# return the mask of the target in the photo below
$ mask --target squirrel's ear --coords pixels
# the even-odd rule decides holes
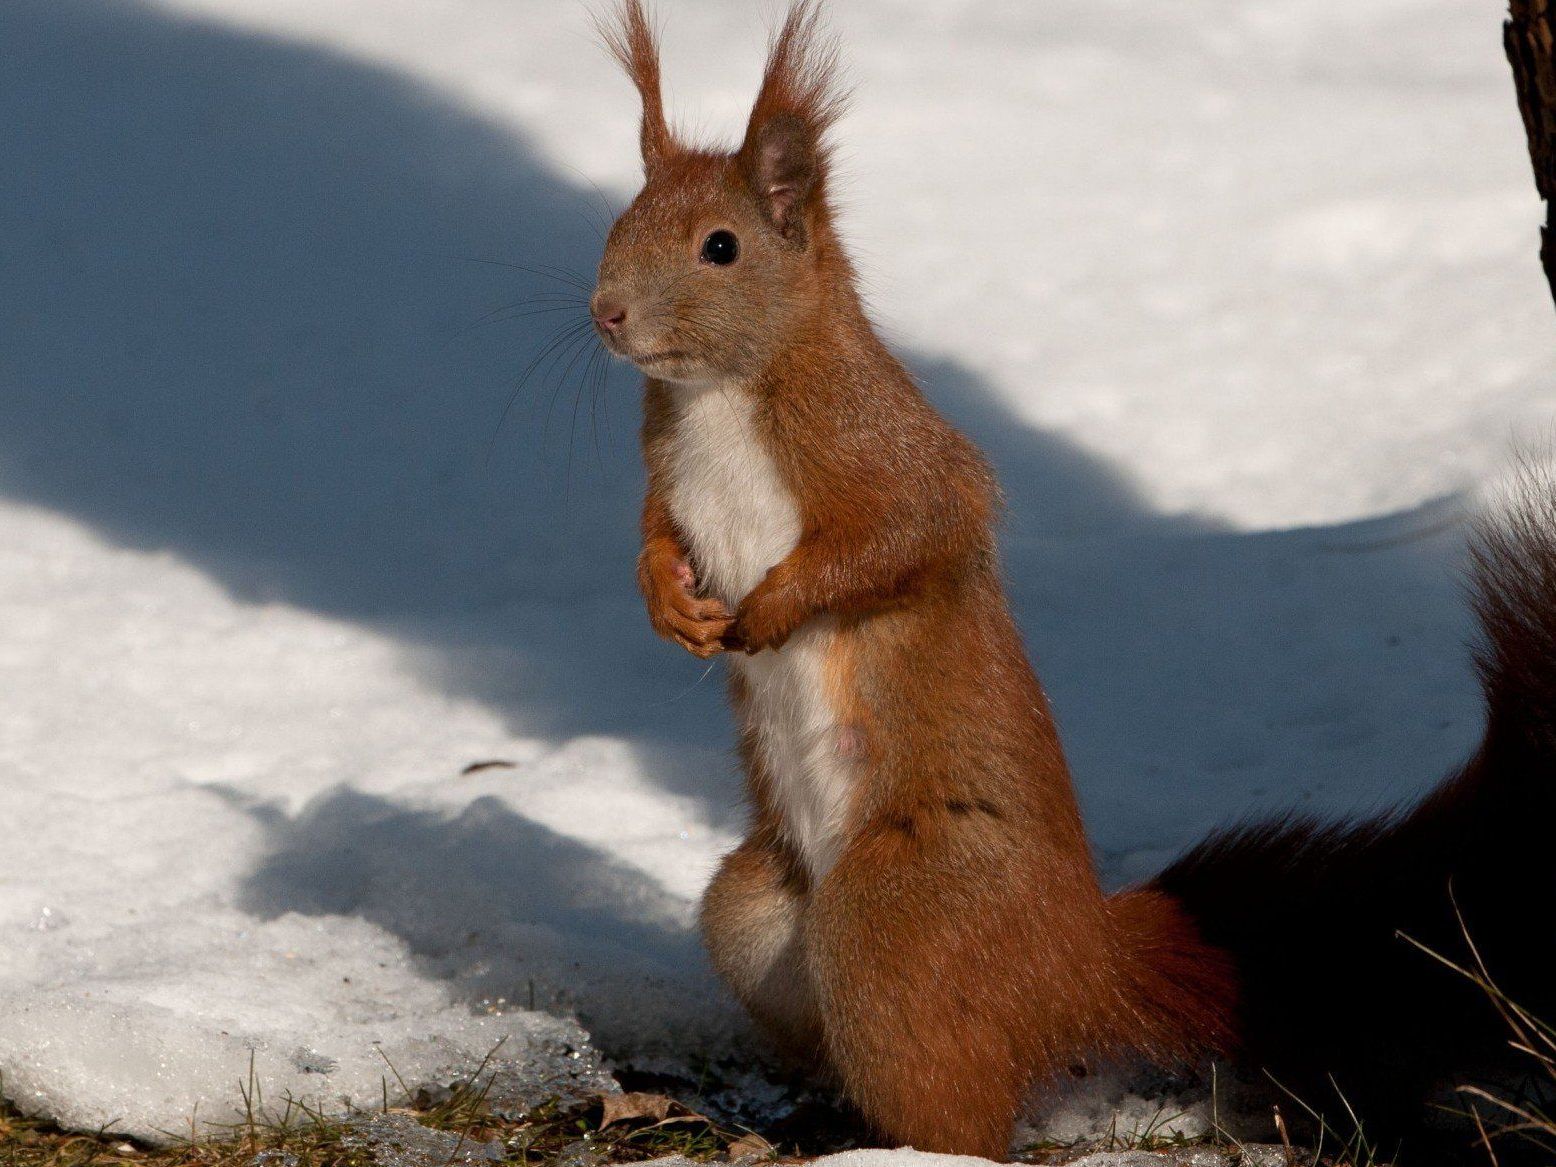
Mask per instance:
[[[749,128],[739,159],[747,182],[769,221],[781,234],[804,246],[804,217],[801,213],[808,197],[812,195],[821,169],[818,145],[802,120],[793,114],[781,113]]]
[[[769,221],[779,233],[800,247],[805,245],[811,210],[823,206],[828,157],[825,134],[842,112],[844,99],[836,87],[837,53],[835,44],[821,33],[819,0],[797,0],[771,44],[761,86],[737,157],[743,176]]]
[[[640,0],[623,0],[612,18],[595,16],[596,27],[606,47],[625,70],[639,92],[642,105],[640,143],[645,172],[677,148],[665,116],[661,89],[659,44],[657,35]]]

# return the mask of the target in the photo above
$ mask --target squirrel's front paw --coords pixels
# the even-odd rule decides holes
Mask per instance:
[[[780,649],[800,622],[797,615],[778,593],[765,590],[759,586],[739,606],[728,635],[731,645],[751,654],[767,649]]]
[[[640,566],[640,581],[647,605],[651,625],[658,634],[672,640],[700,658],[705,659],[725,650],[733,617],[721,600],[696,597],[696,580],[690,565],[680,556],[661,555],[646,558]]]
[[[733,620],[725,605],[716,599],[691,599],[687,607],[676,606],[662,613],[653,626],[660,635],[666,636],[700,658],[706,659],[726,650]]]

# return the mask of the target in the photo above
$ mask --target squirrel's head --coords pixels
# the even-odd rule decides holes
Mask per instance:
[[[642,100],[641,144],[645,186],[611,228],[590,306],[596,327],[609,350],[660,380],[694,382],[739,378],[761,370],[797,325],[799,315],[816,307],[827,284],[848,270],[833,236],[827,198],[826,133],[842,109],[835,83],[835,49],[820,37],[818,0],[797,0],[772,42],[760,91],[739,149],[730,154],[685,146],[670,130],[663,108],[657,38],[639,0],[624,0],[615,24],[602,30],[608,46],[636,85]]]

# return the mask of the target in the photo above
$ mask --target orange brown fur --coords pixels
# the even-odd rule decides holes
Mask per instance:
[[[676,572],[688,556],[665,504],[675,385],[650,377],[643,439],[649,472],[640,576],[654,626],[700,656],[734,645],[747,652],[779,651],[797,628],[823,614],[839,621],[828,673],[859,756],[846,845],[832,871],[816,883],[788,847],[755,741],[742,743],[755,811],[750,837],[726,861],[707,892],[702,922],[713,961],[757,1019],[793,1054],[825,1067],[882,1136],[922,1148],[1002,1155],[1024,1090],[1102,1051],[1140,1048],[1168,1060],[1218,1048],[1226,1031],[1227,970],[1217,956],[1197,951],[1183,918],[1146,897],[1111,906],[1097,886],[1057,733],[1003,598],[993,534],[999,491],[980,454],[931,408],[867,321],[826,200],[824,134],[837,112],[826,51],[815,51],[816,6],[802,3],[777,36],[743,150],[731,157],[684,150],[652,155],[645,192],[614,230],[601,275],[602,290],[641,277],[648,243],[692,237],[710,222],[731,222],[745,239],[773,238],[732,291],[700,295],[676,348],[715,332],[722,343],[707,359],[750,386],[764,443],[798,504],[802,536],[730,614],[719,601],[685,591]],[[796,187],[789,230],[761,223],[763,190],[748,177],[773,121],[786,148],[813,156],[777,178]],[[1136,1008],[1125,1035],[1111,1032],[1131,1001],[1151,991],[1203,1006],[1171,1018]],[[1171,972],[1148,971],[1133,948],[1173,950]],[[635,3],[625,10],[626,43],[640,43],[646,23]],[[630,51],[640,86],[654,74]]]
[[[1003,595],[993,529],[1001,499],[981,454],[934,410],[870,325],[829,207],[827,134],[841,107],[814,0],[797,3],[775,40],[743,143],[733,154],[683,147],[665,128],[654,39],[638,0],[627,0],[610,43],[643,94],[645,186],[609,236],[593,307],[608,345],[647,373],[643,446],[648,471],[639,577],[654,628],[698,656],[744,652],[769,663],[821,653],[811,728],[798,753],[775,748],[773,710],[764,706],[740,657],[730,677],[753,816],[747,839],[725,860],[705,896],[701,924],[714,967],[781,1048],[833,1079],[883,1138],[923,1149],[1003,1157],[1023,1095],[1101,1057],[1183,1066],[1235,1051],[1258,1026],[1242,984],[1257,904],[1220,904],[1205,885],[1219,854],[1197,855],[1151,886],[1106,897],[1096,878],[1057,730]],[[723,393],[733,440],[746,452],[721,472],[771,500],[703,498],[711,517],[691,510],[684,493],[693,399]],[[707,519],[726,542],[747,518],[783,532],[792,511],[794,534],[749,588],[715,595],[729,567],[698,555],[690,524]],[[796,780],[841,799],[834,849],[816,848],[791,817]],[[738,237],[739,260],[711,266],[705,247],[719,231]]]

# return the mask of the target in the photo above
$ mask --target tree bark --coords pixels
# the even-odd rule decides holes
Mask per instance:
[[[1509,16],[1504,25],[1504,47],[1512,69],[1538,191],[1546,206],[1546,221],[1541,230],[1540,260],[1555,302],[1556,298],[1556,207],[1552,207],[1556,192],[1556,39],[1553,35],[1550,0],[1510,0]]]

